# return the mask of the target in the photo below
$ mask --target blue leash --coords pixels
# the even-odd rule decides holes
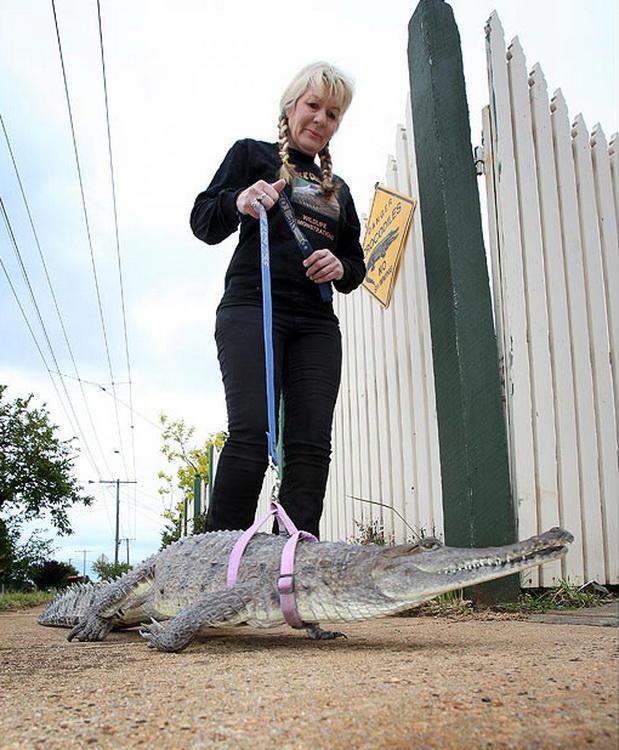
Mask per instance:
[[[265,355],[268,430],[267,435],[269,460],[276,470],[279,466],[279,460],[277,448],[277,434],[275,416],[274,356],[273,351],[271,282],[270,271],[270,257],[267,212],[260,202],[258,205],[260,226],[261,266],[263,313],[263,328]]]
[[[260,232],[263,323],[267,404],[268,429],[267,436],[269,461],[281,477],[277,445],[277,432],[275,416],[275,398],[272,307],[269,240],[267,211],[258,200]],[[304,258],[309,257],[313,251],[311,245],[299,228],[295,219],[293,210],[288,198],[282,190],[279,197],[280,207]],[[327,303],[332,301],[332,289],[329,281],[318,284],[322,300]],[[276,484],[275,494],[279,489]]]

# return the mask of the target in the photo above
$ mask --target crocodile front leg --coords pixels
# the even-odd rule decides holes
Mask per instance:
[[[169,652],[178,652],[188,645],[201,627],[219,627],[239,624],[247,619],[247,609],[252,597],[252,586],[241,584],[229,589],[205,595],[195,603],[181,611],[164,625],[152,619],[150,623],[143,624],[139,632],[148,643],[148,647]]]
[[[93,603],[81,618],[76,626],[72,629],[67,637],[69,641],[76,639],[80,641],[102,641],[116,625],[121,624],[128,626],[135,623],[123,623],[123,618],[125,611],[138,606],[144,602],[150,590],[150,584],[154,577],[154,562],[148,561],[137,569],[126,574],[101,590],[96,596]]]

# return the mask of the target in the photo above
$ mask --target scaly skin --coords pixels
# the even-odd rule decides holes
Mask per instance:
[[[226,572],[229,555],[241,532],[214,532],[181,539],[118,580],[98,588],[88,587],[59,596],[39,618],[41,624],[73,628],[68,638],[85,641],[102,640],[111,630],[143,623],[140,631],[150,647],[165,651],[181,651],[202,627],[227,627],[245,623],[259,627],[273,627],[284,623],[277,591],[280,560],[285,537],[259,533],[250,541],[242,560],[236,587],[226,587]],[[339,542],[300,542],[295,562],[295,587],[297,608],[311,638],[318,640],[333,638],[343,634],[320,629],[319,621],[353,621],[394,613],[417,605],[440,594],[518,572],[564,555],[573,536],[559,528],[513,545],[480,549],[463,549],[423,544],[388,547],[351,545]],[[158,620],[170,621],[163,626]]]

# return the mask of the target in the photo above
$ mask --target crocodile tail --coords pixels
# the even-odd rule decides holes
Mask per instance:
[[[38,618],[38,623],[45,626],[73,628],[92,604],[96,595],[103,587],[108,585],[107,582],[97,582],[95,583],[79,583],[73,584],[57,595]]]

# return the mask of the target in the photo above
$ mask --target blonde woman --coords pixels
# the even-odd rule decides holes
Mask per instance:
[[[240,228],[239,241],[226,273],[224,294],[217,311],[215,336],[227,403],[229,436],[219,461],[207,521],[207,530],[242,529],[252,524],[267,463],[267,421],[262,313],[258,202],[269,211],[276,401],[282,392],[284,404],[284,470],[279,499],[297,526],[317,536],[329,466],[331,426],[341,372],[341,341],[338,321],[324,291],[332,285],[338,293],[348,293],[358,287],[365,275],[358,217],[347,184],[333,173],[329,146],[352,99],[352,85],[348,78],[333,66],[321,62],[304,67],[288,86],[280,102],[279,137],[277,144],[247,139],[234,143],[207,189],[198,195],[190,218],[193,234],[210,245],[218,243]],[[304,257],[279,202],[283,190],[289,199],[297,225],[311,245],[310,254]]]

